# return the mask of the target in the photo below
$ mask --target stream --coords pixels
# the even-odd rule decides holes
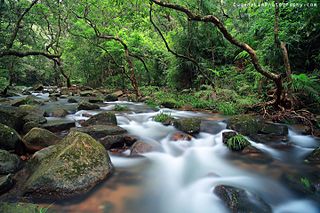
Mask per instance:
[[[320,140],[310,136],[300,135],[290,128],[289,139],[292,145],[289,149],[279,149],[250,140],[251,145],[264,152],[271,160],[266,162],[240,158],[233,154],[222,142],[222,132],[227,131],[224,117],[214,114],[166,109],[155,111],[142,103],[120,102],[105,102],[103,107],[96,111],[77,111],[63,119],[79,121],[89,119],[83,115],[89,114],[93,115],[106,110],[112,111],[116,104],[126,105],[131,112],[117,112],[118,125],[145,142],[159,147],[158,151],[143,154],[144,157],[129,157],[130,151],[125,151],[121,156],[110,153],[112,163],[115,167],[115,173],[107,180],[96,187],[91,192],[80,198],[47,204],[59,212],[106,212],[119,213],[123,212],[142,213],[200,213],[229,212],[222,201],[213,192],[215,186],[223,184],[247,190],[256,194],[269,204],[275,213],[318,213],[320,208],[319,203],[292,190],[288,184],[281,178],[284,173],[296,172],[303,173],[309,169],[303,163],[304,157],[320,144]],[[173,126],[165,126],[160,123],[153,121],[153,117],[162,112],[165,112],[176,118],[184,118],[197,117],[202,120],[201,132],[190,141],[171,141],[171,135],[177,131]],[[63,100],[59,104],[72,108],[73,104],[69,104]],[[58,118],[48,118],[49,122]]]

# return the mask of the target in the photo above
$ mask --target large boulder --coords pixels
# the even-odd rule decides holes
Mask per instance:
[[[95,110],[100,108],[99,105],[93,104],[86,101],[81,101],[83,102],[80,102],[78,106],[78,110]]]
[[[31,175],[26,182],[23,188],[24,193],[30,195],[35,198],[52,199],[61,199],[82,194],[88,191],[111,174],[113,166],[112,165],[108,153],[102,145],[90,136],[81,132],[73,131],[58,144],[50,148],[45,150],[40,159],[36,157],[30,161],[28,167],[31,171]]]
[[[115,114],[111,112],[103,112],[93,116],[86,121],[82,123],[82,126],[99,125],[117,125],[117,120]]]
[[[20,160],[18,156],[14,154],[12,154],[5,150],[0,150],[0,174],[7,174],[16,172],[19,169],[20,165]]]
[[[60,137],[59,137],[53,133],[45,129],[37,128],[37,127],[32,129],[23,137],[23,141],[25,145],[29,150],[33,151],[37,151],[49,146],[54,145],[60,140]]]
[[[22,128],[24,124],[23,117],[28,113],[22,111],[15,107],[10,107],[0,106],[0,123],[4,124],[10,127],[16,129],[14,130],[20,131]]]
[[[123,134],[127,132],[126,130],[118,126],[114,125],[91,125],[93,126],[84,127],[72,128],[71,131],[77,131],[82,132],[88,134],[93,137],[93,138],[98,139],[111,135],[116,135]]]
[[[271,207],[263,200],[260,197],[253,193],[246,191],[242,189],[230,186],[224,185],[219,185],[215,187],[214,192],[225,204],[230,211],[230,212],[234,213],[243,212],[252,212],[267,213],[271,213],[272,211]]]
[[[42,125],[41,127],[48,130],[52,132],[57,132],[61,131],[68,130],[73,127],[75,127],[75,121],[69,120],[53,120],[47,123]]]
[[[42,105],[43,103],[43,101],[36,99],[34,96],[30,95],[29,96],[17,99],[12,101],[11,104],[13,106],[17,107],[21,105]]]
[[[0,149],[11,150],[15,150],[19,147],[21,146],[21,139],[18,133],[12,128],[6,125],[0,123]]]
[[[249,137],[255,141],[260,143],[281,142],[286,142],[288,139],[288,128],[286,125],[267,122],[262,119],[252,115],[237,115],[239,116],[234,116],[228,120],[228,128],[229,128],[236,131],[241,134],[245,135]]]
[[[179,119],[174,121],[173,123],[175,127],[179,130],[184,132],[188,134],[194,134],[199,132],[200,131],[200,127],[201,121],[199,119],[195,118],[182,118],[184,119]]]

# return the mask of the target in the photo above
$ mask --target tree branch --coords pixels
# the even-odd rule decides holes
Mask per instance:
[[[53,59],[60,58],[61,56],[62,55],[58,55],[50,54],[45,52],[37,51],[28,51],[24,52],[15,50],[3,50],[5,51],[0,51],[0,59],[1,57],[10,56],[20,57],[35,56],[40,56],[40,55],[52,60]]]

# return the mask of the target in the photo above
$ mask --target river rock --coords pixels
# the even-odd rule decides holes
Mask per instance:
[[[199,119],[195,118],[182,118],[184,119],[179,119],[174,121],[173,123],[175,127],[179,130],[184,132],[188,134],[194,134],[199,132],[200,131],[200,127],[201,121]]]
[[[34,96],[30,95],[28,96],[23,98],[17,99],[12,101],[11,104],[12,106],[19,107],[21,105],[42,105],[43,103],[43,101],[36,99]]]
[[[20,160],[18,156],[14,154],[12,154],[5,150],[0,150],[0,174],[7,174],[16,172],[19,168],[20,164]]]
[[[27,114],[26,112],[22,112],[22,111],[15,107],[10,107],[0,106],[0,123],[4,124],[18,131],[22,130],[24,123],[23,117]]]
[[[109,102],[118,101],[118,96],[112,95],[113,94],[109,94],[105,96],[105,101]]]
[[[320,164],[320,147],[317,148],[310,153],[306,158],[306,162],[318,164]]]
[[[78,103],[78,101],[74,98],[69,98],[67,102],[70,103]]]
[[[271,207],[263,200],[258,196],[257,195],[239,188],[238,188],[231,186],[223,185],[219,185],[215,187],[214,192],[225,204],[232,213],[245,212],[271,213],[272,211]]]
[[[14,150],[20,146],[21,146],[21,139],[19,135],[15,130],[10,127],[0,123],[0,149],[10,150]]]
[[[24,124],[22,132],[25,134],[29,132],[32,128],[39,127],[42,125],[33,121],[29,121],[31,122],[27,122]]]
[[[114,125],[91,125],[93,126],[84,127],[72,128],[71,131],[75,131],[82,132],[88,134],[93,137],[93,138],[98,139],[105,137],[109,135],[116,135],[123,134],[127,132],[126,130],[118,126]]]
[[[94,91],[92,90],[85,90],[87,91],[82,91],[80,92],[80,96],[84,97],[95,96],[96,95]]]
[[[23,137],[23,141],[27,148],[32,151],[37,151],[49,146],[54,145],[58,142],[59,142],[60,138],[53,133],[45,129],[37,128],[33,128]]]
[[[47,123],[42,125],[41,127],[48,130],[52,132],[57,132],[61,131],[68,130],[73,127],[75,127],[75,121],[67,120],[53,120]]]
[[[174,133],[171,137],[170,140],[175,141],[179,141],[183,140],[187,141],[191,141],[193,137],[192,136],[182,132],[178,132]]]
[[[12,174],[7,174],[9,175],[1,176],[0,177],[0,195],[6,192],[12,188],[14,184],[12,177]]]
[[[23,187],[24,193],[30,195],[35,198],[52,199],[62,199],[82,194],[88,191],[111,174],[113,168],[108,154],[104,147],[90,136],[81,132],[73,131],[68,135],[60,143],[52,147],[42,158],[35,161],[31,160],[29,168],[31,168],[31,174]]]
[[[99,142],[103,144],[103,145],[107,150],[120,148],[129,147],[133,145],[137,140],[135,137],[125,134],[121,134],[117,135],[108,135],[104,137],[99,139]]]
[[[68,115],[68,111],[62,108],[57,108],[53,110],[50,115],[53,117],[64,117]]]
[[[30,122],[34,122],[39,124],[43,124],[47,122],[47,120],[43,115],[31,112],[31,113],[26,115],[26,116],[23,117],[23,122],[25,123]]]
[[[250,146],[250,143],[244,136],[233,131],[228,131],[230,132],[224,132],[222,133],[223,143],[232,151],[241,151],[247,147]]]
[[[131,150],[131,154],[129,155],[134,156],[139,156],[141,154],[147,153],[153,151],[158,150],[158,147],[154,145],[141,141],[136,141],[138,142],[135,142],[132,146],[130,150]]]
[[[27,203],[14,203],[0,202],[0,212],[7,213],[35,213],[40,212],[38,213],[45,212],[46,212],[45,208],[39,206],[35,204]]]
[[[260,143],[271,143],[284,142],[288,141],[288,128],[286,125],[267,122],[261,119],[251,115],[240,115],[238,116],[234,116],[228,120],[228,128],[232,129],[236,131],[241,134],[245,135],[249,137],[253,140]]]
[[[94,104],[84,101],[83,101],[79,103],[78,110],[93,110],[100,109],[99,105]]]
[[[99,97],[93,97],[89,98],[89,103],[103,103],[103,99]]]
[[[33,86],[33,90],[36,91],[42,91],[44,88],[45,87],[41,84],[37,84]]]
[[[99,125],[117,125],[117,120],[115,114],[111,112],[103,112],[93,116],[86,121],[82,123],[82,126]]]

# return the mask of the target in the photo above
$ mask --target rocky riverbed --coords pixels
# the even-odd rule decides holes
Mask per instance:
[[[135,102],[134,96],[118,91],[112,93],[103,89],[97,90],[75,87],[69,88],[41,87],[9,92],[10,97],[2,98],[0,104],[0,212],[18,212],[20,208],[40,211],[49,206],[49,211],[56,212],[235,212],[319,212],[320,190],[320,178],[319,169],[320,163],[319,138],[305,135],[308,131],[307,127],[298,128],[270,122],[254,115],[241,115],[228,118],[216,114],[175,110],[164,108],[151,108],[141,102]],[[165,113],[171,118],[159,122],[154,118]]]

